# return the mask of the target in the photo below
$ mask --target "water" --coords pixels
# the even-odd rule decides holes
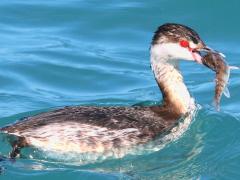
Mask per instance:
[[[14,0],[1,0],[0,7],[0,85],[0,126],[11,123],[19,118],[66,105],[130,105],[141,102],[154,103],[162,99],[149,67],[149,44],[153,33],[158,25],[168,22],[174,22],[186,24],[197,30],[204,41],[210,46],[225,53],[230,64],[239,66],[240,48],[239,5],[239,1],[203,1],[199,2],[187,0],[183,1],[149,0],[96,1],[72,0],[66,1],[60,0],[56,1]],[[185,81],[196,100],[202,107],[196,116],[190,127],[182,137],[176,141],[169,144],[158,152],[137,156],[132,155],[121,159],[89,164],[83,166],[75,164],[39,159],[22,158],[15,162],[1,161],[1,165],[4,169],[0,179],[118,179],[236,179],[240,177],[239,169],[240,165],[240,124],[239,101],[239,71],[232,71],[229,88],[231,95],[230,99],[222,98],[221,112],[215,112],[211,105],[214,86],[214,74],[202,66],[189,62],[182,62],[181,68],[185,77]],[[10,147],[2,136],[0,146],[0,154],[7,155]]]

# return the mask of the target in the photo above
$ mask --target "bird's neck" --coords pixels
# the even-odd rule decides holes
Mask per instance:
[[[170,110],[171,110],[178,114],[186,114],[189,110],[190,108],[193,104],[193,99],[192,99],[186,86],[184,83],[183,78],[178,68],[178,65],[177,60],[170,60],[168,56],[164,56],[164,53],[163,55],[154,53],[154,50],[151,50],[151,66],[155,76],[155,78],[162,93],[163,97],[163,106],[164,106]]]

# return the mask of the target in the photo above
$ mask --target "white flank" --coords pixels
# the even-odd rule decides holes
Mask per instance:
[[[52,151],[65,153],[70,152],[84,153],[88,152],[93,153],[102,153],[106,151],[114,149],[114,140],[118,140],[119,145],[128,147],[137,142],[132,137],[138,136],[139,132],[136,128],[130,128],[119,130],[110,130],[104,127],[94,126],[95,125],[82,124],[75,122],[67,122],[67,121],[63,124],[53,123],[40,127],[35,130],[34,129],[26,130],[20,133],[15,133],[15,135],[21,136],[25,137],[27,142],[33,146],[42,149]]]

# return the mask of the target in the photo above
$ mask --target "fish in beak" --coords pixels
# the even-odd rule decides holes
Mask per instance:
[[[199,64],[203,64],[202,59],[203,58],[208,54],[217,54],[221,56],[223,58],[225,58],[225,55],[222,53],[212,49],[210,47],[204,46],[202,47],[193,49],[192,52],[194,53],[198,53],[198,56],[199,54],[201,58],[197,58],[195,59],[197,63],[198,62]]]
[[[198,51],[202,58],[201,60],[201,64],[202,64],[214,71],[216,73],[215,80],[215,89],[214,104],[217,111],[221,110],[220,109],[220,101],[223,93],[226,97],[230,97],[229,89],[228,91],[227,85],[229,81],[230,73],[230,69],[239,69],[239,67],[233,66],[229,66],[225,60],[225,55],[219,52],[206,47],[199,50]]]

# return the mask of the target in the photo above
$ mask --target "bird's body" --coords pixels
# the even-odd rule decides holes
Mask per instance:
[[[163,95],[163,103],[159,106],[143,107],[139,106],[127,107],[86,107],[82,106],[72,107],[67,107],[49,112],[26,118],[13,124],[0,129],[1,132],[17,137],[17,140],[12,142],[13,150],[10,156],[15,157],[20,153],[20,149],[27,146],[33,146],[44,150],[48,150],[56,152],[99,153],[103,153],[111,151],[118,152],[123,149],[127,149],[148,143],[163,134],[173,132],[181,117],[188,119],[188,126],[192,117],[192,113],[195,108],[195,104],[188,91],[183,81],[181,73],[179,72],[177,59],[186,59],[198,62],[200,57],[196,51],[199,48],[204,47],[204,43],[200,39],[196,32],[185,26],[177,24],[166,24],[159,27],[154,36],[150,50],[151,56],[151,66],[158,85]]]
[[[21,142],[26,146],[34,146],[39,148],[43,147],[51,151],[62,152],[73,152],[84,153],[88,152],[99,153],[116,149],[120,149],[121,147],[128,148],[132,146],[143,144],[157,137],[161,133],[169,131],[176,125],[177,121],[180,117],[179,115],[165,110],[157,106],[151,107],[90,107],[78,106],[80,107],[67,107],[53,111],[40,114],[32,117],[28,117],[19,121],[13,125],[7,126],[0,130],[4,132],[19,137],[24,137]]]

